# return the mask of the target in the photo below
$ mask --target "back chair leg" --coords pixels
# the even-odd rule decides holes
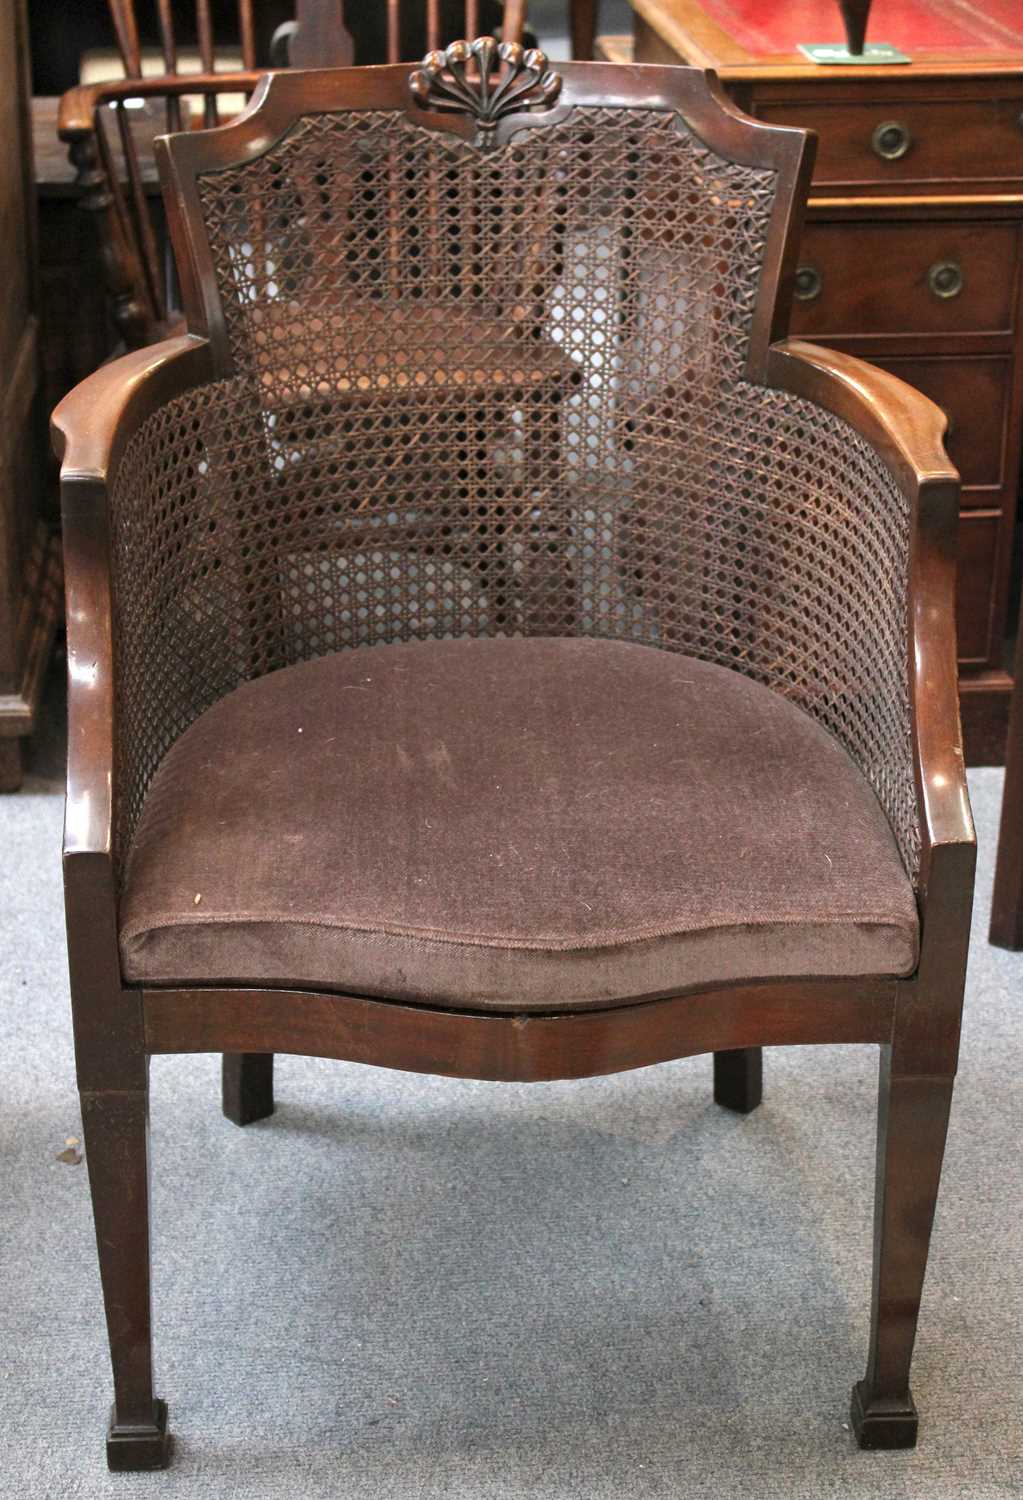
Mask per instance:
[[[148,1153],[148,1088],[127,1091],[81,1092],[83,1123],[114,1383],[115,1398],[107,1438],[107,1463],[113,1471],[140,1471],[166,1468],[169,1454],[166,1405],[153,1395],[151,1316]]]
[[[714,1057],[714,1099],[717,1104],[740,1113],[748,1114],[758,1107],[762,1100],[763,1080],[762,1049],[757,1047],[715,1052]]]
[[[866,1376],[854,1387],[851,1416],[853,1429],[861,1448],[888,1449],[914,1447],[917,1439],[918,1416],[909,1388],[909,1375],[945,1143],[954,1080],[952,1076],[917,1076],[892,1070],[891,1047],[883,1047],[881,1056],[876,1173],[874,1268],[870,1348]]]
[[[243,1126],[270,1116],[274,1111],[273,1077],[274,1053],[223,1054],[222,1067],[222,1106],[224,1115],[237,1125]]]

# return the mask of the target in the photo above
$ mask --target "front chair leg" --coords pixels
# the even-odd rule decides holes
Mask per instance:
[[[714,1054],[714,1101],[720,1105],[737,1112],[746,1114],[752,1112],[762,1102],[763,1082],[762,1049],[758,1047],[719,1051]]]
[[[273,1077],[274,1053],[223,1054],[222,1067],[222,1106],[224,1115],[240,1127],[270,1116],[274,1111]]]
[[[893,1075],[890,1046],[881,1049],[876,1178],[874,1268],[870,1349],[866,1376],[853,1389],[851,1420],[860,1447],[878,1449],[909,1448],[916,1444],[918,1418],[909,1387],[909,1375],[943,1156],[954,1080],[952,1076]]]
[[[148,1089],[81,1093],[84,1133],[114,1382],[115,1397],[107,1438],[107,1463],[113,1471],[140,1471],[166,1468],[169,1454],[166,1405],[153,1395],[151,1316],[148,1156]]]

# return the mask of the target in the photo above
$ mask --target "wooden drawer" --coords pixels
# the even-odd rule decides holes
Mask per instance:
[[[904,223],[852,220],[840,222],[810,222],[804,233],[792,320],[793,331],[801,334],[862,335],[915,332],[926,333],[991,332],[1011,330],[1014,318],[1017,228],[1012,224],[951,220]]]
[[[1023,175],[1023,89],[1016,97],[967,100],[915,100],[897,96],[888,101],[822,103],[818,101],[755,104],[755,113],[767,122],[813,129],[820,135],[814,183],[859,185],[892,182],[927,182],[962,183],[974,180],[1019,180]]]
[[[992,648],[991,627],[998,581],[997,574],[1000,535],[1003,519],[1001,514],[965,514],[960,518],[956,594],[956,610],[959,659],[975,665],[988,663]]]
[[[1012,361],[1003,357],[947,357],[943,358],[880,358],[870,360],[924,392],[944,410],[951,424],[945,441],[950,458],[959,470],[964,486],[998,488],[1003,482],[1008,403],[1011,393]],[[989,493],[971,496],[964,494],[964,505],[974,504],[989,507],[994,503]]]

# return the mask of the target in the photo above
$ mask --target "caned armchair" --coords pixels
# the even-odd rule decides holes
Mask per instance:
[[[958,728],[953,620],[957,479],[942,450],[943,415],[916,391],[850,357],[784,338],[812,140],[744,117],[697,70],[565,65],[482,42],[408,66],[274,75],[232,125],[163,142],[161,166],[191,332],[103,367],[54,416],[63,466],[71,736],[64,863],[78,1073],[114,1375],[108,1461],[118,1469],[161,1467],[167,1458],[166,1407],[153,1394],[147,1169],[148,1057],[169,1052],[223,1052],[225,1113],[240,1124],[273,1111],[272,1053],[291,1052],[477,1079],[534,1081],[595,1075],[713,1051],[715,1098],[734,1111],[758,1104],[762,1045],[847,1042],[881,1049],[874,1282],[867,1375],[853,1390],[853,1427],[862,1446],[908,1446],[917,1436],[909,1373],[956,1063],[975,852]]]

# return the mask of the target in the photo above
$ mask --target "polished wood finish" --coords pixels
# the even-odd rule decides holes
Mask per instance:
[[[969,762],[1002,762],[1011,685],[1005,659],[1013,537],[1023,437],[1023,29],[1018,8],[1001,3],[965,13],[945,0],[875,6],[871,34],[910,53],[910,65],[821,67],[798,53],[796,43],[836,40],[837,6],[815,2],[792,11],[766,3],[736,8],[715,0],[633,0],[635,61],[686,62],[715,68],[737,104],[768,122],[814,129],[820,142],[800,257],[801,277],[791,328],[895,369],[899,360],[908,379],[920,366],[948,362],[941,385],[977,383],[977,361],[986,360],[985,401],[972,415],[964,401],[952,435],[957,457],[981,449],[995,424],[1000,434],[986,452],[983,478],[964,472],[959,605],[961,701]]]
[[[93,1123],[100,1159],[97,1213],[122,1445],[130,1416],[139,1422],[137,1465],[117,1447],[121,1466],[148,1467],[163,1440],[148,1354],[144,1117],[148,1056],[204,1049],[238,1055],[293,1052],[453,1076],[524,1081],[590,1076],[713,1051],[719,1096],[730,1109],[755,1104],[757,1049],[766,1045],[855,1042],[882,1047],[873,1317],[866,1378],[857,1389],[854,1424],[863,1445],[903,1445],[916,1439],[909,1368],[958,1046],[975,854],[958,719],[953,594],[959,503],[958,479],[941,446],[945,417],[923,394],[847,353],[784,337],[811,157],[805,136],[745,119],[698,71],[659,68],[615,70],[566,64],[561,96],[555,110],[499,120],[494,132],[499,145],[516,126],[556,130],[563,111],[584,103],[678,109],[709,148],[728,158],[774,167],[780,182],[749,344],[748,378],[802,397],[841,418],[873,446],[904,492],[911,514],[906,662],[921,848],[919,966],[910,978],[751,981],[584,1011],[477,1013],[342,994],[244,987],[140,988],[124,985],[119,967],[112,839],[117,760],[107,494],[126,444],[142,422],[175,395],[230,372],[231,357],[196,199],[196,173],[254,157],[298,114],[344,106],[414,110],[405,68],[274,76],[260,85],[254,110],[219,133],[182,135],[160,148],[191,333],[106,365],[64,402],[53,418],[63,469],[69,635],[69,752],[64,864],[78,1077],[94,1122],[108,1109],[109,1128]],[[105,1177],[122,1148],[132,1210],[119,1209]],[[430,124],[471,138],[470,119],[435,116]]]
[[[60,557],[45,489],[45,430],[40,398],[41,381],[37,220],[32,164],[32,136],[28,74],[27,15],[23,0],[2,0],[0,7],[0,120],[6,149],[0,176],[0,255],[4,269],[4,294],[0,310],[0,653],[0,793],[18,789],[23,775],[22,746],[35,727],[46,667],[60,611]]]

